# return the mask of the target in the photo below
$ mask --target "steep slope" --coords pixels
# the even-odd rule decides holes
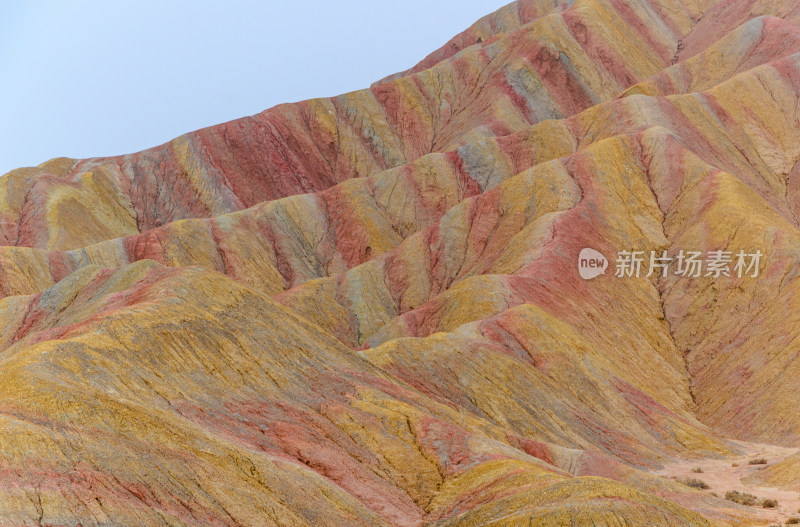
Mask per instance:
[[[365,90],[336,97],[279,106],[257,115],[188,134],[160,147],[117,159],[55,160],[40,167],[14,171],[4,177],[0,193],[0,238],[3,244],[67,250],[157,227],[179,219],[213,216],[251,206],[261,201],[325,189],[348,178],[367,176],[483,135],[504,135],[545,119],[567,116],[617,95],[623,89],[656,73],[668,64],[668,50],[691,28],[685,14],[676,9],[648,11],[666,48],[652,49],[639,20],[622,5],[586,1],[565,12],[541,17],[503,34],[485,48],[470,48],[432,67]],[[81,229],[70,227],[79,217]]]
[[[800,262],[800,10],[795,2],[607,0],[520,0],[482,19],[415,66],[358,92],[277,107],[251,117],[193,132],[151,150],[116,158],[56,159],[0,178],[0,523],[4,525],[361,525],[413,526],[550,525],[756,525],[764,514],[650,473],[668,461],[743,455],[733,438],[800,447],[797,291]],[[720,251],[762,253],[757,276],[646,273],[649,254]],[[800,462],[795,455],[752,474],[754,484],[800,490]],[[588,246],[609,257],[606,274],[584,281],[577,271],[578,254]],[[646,260],[640,276],[614,276],[620,251],[641,251]]]
[[[7,519],[38,517],[39,523],[104,522],[145,525],[166,523],[314,525],[415,525],[424,517],[426,504],[440,519],[464,508],[445,511],[438,488],[447,485],[450,499],[470,490],[467,482],[477,472],[514,475],[515,481],[504,481],[505,492],[546,495],[570,476],[506,443],[504,433],[484,420],[460,414],[395,381],[270,300],[214,273],[194,268],[178,270],[143,262],[112,272],[89,266],[38,296],[6,298],[0,306],[5,319],[16,319],[3,350],[2,386],[4,468],[2,472],[3,512]],[[623,485],[589,478],[584,486],[587,496],[570,501],[575,514],[581,514],[581,500],[604,500],[637,492]],[[700,518],[664,501],[650,499],[615,512],[622,517],[642,517],[648,507],[665,508],[664,517]]]
[[[762,64],[768,63],[800,51],[800,33],[796,26],[780,18],[769,16],[762,16],[747,21],[701,52],[660,72],[653,77],[626,90],[624,94],[666,95],[704,91],[738,74]]]

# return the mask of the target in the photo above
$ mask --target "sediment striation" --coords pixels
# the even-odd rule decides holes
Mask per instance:
[[[597,525],[748,525],[760,522],[754,511],[650,473],[670,459],[734,455],[734,439],[800,448],[800,248],[800,6],[791,1],[639,0],[519,0],[482,19],[413,67],[358,92],[275,107],[260,114],[190,133],[153,149],[116,158],[56,159],[0,177],[0,525],[436,526]],[[758,273],[689,276],[672,272],[615,277],[619,251],[762,253]],[[800,491],[800,457],[794,455],[751,476],[755,483]],[[607,273],[586,281],[577,272],[578,253],[587,246],[610,258]]]

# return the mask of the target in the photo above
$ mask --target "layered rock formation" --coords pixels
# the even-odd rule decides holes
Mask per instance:
[[[303,525],[471,526],[484,525],[745,525],[759,521],[756,512],[649,473],[669,459],[732,455],[736,439],[800,447],[798,315],[800,246],[800,10],[796,3],[698,0],[520,0],[483,19],[412,68],[352,94],[276,107],[257,115],[191,133],[151,150],[117,158],[57,159],[0,177],[0,523],[6,525]],[[758,276],[613,275],[617,252],[762,252]],[[753,476],[760,483],[800,491],[800,457],[791,457]],[[609,272],[587,282],[577,272],[578,253],[591,246],[611,259]]]

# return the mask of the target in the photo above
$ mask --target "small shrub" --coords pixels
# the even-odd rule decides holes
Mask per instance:
[[[692,473],[704,473],[703,469],[699,467],[695,467],[697,468],[692,469]]]
[[[758,501],[757,497],[753,495],[748,493],[743,493],[735,490],[726,492],[725,499],[742,505],[751,506],[755,505]]]
[[[800,524],[800,517],[791,517],[786,521],[786,525],[795,525]]]
[[[750,465],[766,465],[768,461],[764,458],[753,458],[755,459],[751,459],[748,463]]]
[[[778,501],[773,499],[764,499],[761,504],[762,508],[770,508],[770,509],[779,507],[778,506]]]
[[[719,497],[718,493],[711,491],[713,492],[710,492],[711,495],[715,497]]]
[[[708,484],[701,480],[696,478],[688,478],[680,482],[692,488],[701,489],[705,490],[711,488]]]

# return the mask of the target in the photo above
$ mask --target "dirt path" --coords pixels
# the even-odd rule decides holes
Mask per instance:
[[[782,490],[771,487],[760,487],[743,483],[742,479],[766,465],[749,465],[750,459],[765,458],[770,465],[798,452],[798,449],[781,447],[773,445],[732,441],[745,453],[739,456],[721,459],[680,460],[665,465],[664,469],[654,473],[673,479],[697,478],[703,481],[711,487],[707,492],[714,492],[723,498],[727,491],[736,490],[753,494],[760,499],[767,498],[777,500],[779,504],[776,509],[765,509],[759,506],[750,508],[758,517],[768,521],[783,524],[789,517],[800,517],[800,496],[799,492]],[[699,467],[703,473],[692,472]]]

